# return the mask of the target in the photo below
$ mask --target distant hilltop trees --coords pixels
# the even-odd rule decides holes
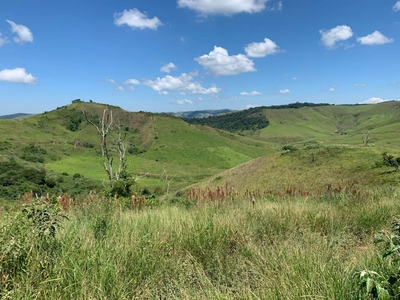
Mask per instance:
[[[256,131],[265,128],[270,124],[264,113],[264,109],[283,109],[292,108],[296,109],[306,107],[328,106],[331,104],[323,103],[318,104],[305,102],[306,103],[301,103],[297,102],[290,104],[265,107],[265,106],[250,108],[245,110],[233,112],[221,115],[205,117],[206,118],[183,118],[184,121],[190,124],[198,124],[205,125],[219,129],[237,133],[244,131]]]

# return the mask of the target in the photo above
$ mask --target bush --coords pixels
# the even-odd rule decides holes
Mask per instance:
[[[58,230],[62,224],[63,219],[69,219],[58,206],[42,200],[39,200],[32,203],[24,205],[22,211],[17,212],[11,220],[4,227],[0,228],[0,298],[4,297],[8,292],[14,288],[13,284],[19,276],[28,276],[37,277],[46,276],[43,270],[54,262],[52,258],[58,249],[58,243],[55,237]],[[40,260],[36,263],[31,257],[36,257]],[[46,278],[38,278],[38,280],[43,280]]]
[[[282,147],[282,151],[286,151],[288,152],[297,150],[297,148],[295,146],[291,145],[286,145]]]
[[[386,152],[385,152],[382,154],[383,164],[387,166],[394,167],[396,172],[397,171],[398,171],[400,163],[400,157],[395,158],[393,155],[389,154]]]

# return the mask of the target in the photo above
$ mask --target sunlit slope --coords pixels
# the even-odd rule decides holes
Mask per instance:
[[[282,192],[289,188],[295,188],[304,191],[310,191],[325,190],[330,183],[334,187],[338,185],[354,185],[359,187],[366,186],[378,186],[387,183],[398,185],[400,181],[400,173],[394,172],[392,167],[376,167],[376,162],[381,161],[381,153],[386,149],[380,149],[368,147],[350,148],[327,148],[301,150],[290,153],[270,155],[258,158],[229,170],[222,172],[199,184],[202,187],[215,187],[227,184],[242,192],[247,189],[265,191]],[[392,153],[400,156],[400,151],[396,151]]]
[[[370,143],[386,147],[389,142],[392,146],[400,146],[400,140],[400,106],[400,102],[388,102],[374,105],[338,106],[306,107],[296,109],[265,109],[264,112],[270,123],[268,127],[248,135],[252,137],[281,145],[293,143],[303,143],[309,141],[317,141],[321,143],[334,144],[340,144],[344,143],[354,145],[362,143],[362,136],[370,130]]]

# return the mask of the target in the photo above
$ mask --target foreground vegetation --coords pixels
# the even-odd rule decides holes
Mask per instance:
[[[165,115],[126,112],[117,107],[110,107],[117,118],[117,137],[123,137],[124,147],[115,147],[115,136],[109,135],[110,151],[115,160],[124,156],[122,175],[108,184],[99,145],[99,138],[82,113],[95,123],[98,115],[105,112],[103,105],[83,102],[77,98],[71,105],[22,120],[0,120],[1,137],[0,146],[0,299],[318,299],[400,299],[400,247],[399,164],[399,102],[394,102],[371,106],[335,106],[294,104],[290,106],[249,110],[242,115],[233,113],[212,120],[223,120],[237,134],[199,124],[188,124],[181,119]],[[127,156],[117,155],[122,148]]]
[[[323,195],[306,197],[296,196],[267,196],[253,202],[233,196],[230,200],[207,202],[175,197],[165,202],[146,202],[147,206],[130,206],[121,201],[94,196],[71,207],[62,203],[69,212],[62,212],[56,199],[46,199],[27,203],[15,213],[11,210],[0,234],[0,295],[2,299],[234,299],[317,299],[365,299],[374,296],[366,290],[360,277],[361,271],[368,269],[385,276],[392,273],[399,265],[383,260],[373,243],[373,233],[388,227],[393,217],[400,214],[399,200],[400,189],[387,187],[379,189],[364,189],[360,196],[344,190],[338,193],[327,190]]]

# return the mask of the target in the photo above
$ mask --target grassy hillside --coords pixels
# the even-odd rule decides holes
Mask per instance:
[[[400,146],[400,136],[397,134],[400,129],[400,102],[388,102],[374,105],[336,106],[303,107],[296,109],[264,109],[264,113],[269,122],[269,126],[256,132],[249,132],[248,136],[281,145],[293,143],[303,143],[309,141],[315,141],[326,144],[346,144],[357,145],[362,144],[362,137],[366,132],[370,131],[371,142],[378,146],[387,147],[396,147]]]
[[[160,177],[163,173],[169,175],[173,189],[177,189],[193,183],[224,170],[269,153],[273,152],[265,142],[238,136],[199,125],[189,125],[178,118],[166,115],[146,113],[131,113],[116,107],[109,107],[115,118],[120,124],[126,135],[128,172],[139,175],[147,174],[145,178],[139,181],[141,186],[164,187],[167,183]],[[13,156],[18,163],[37,165],[49,171],[60,174],[65,173],[71,175],[79,173],[85,177],[97,180],[107,180],[107,175],[103,169],[99,151],[100,147],[100,139],[94,127],[87,123],[81,111],[86,111],[91,119],[96,121],[106,106],[94,103],[76,102],[70,105],[57,108],[56,110],[22,120],[0,120],[0,131],[6,133],[1,136],[0,143],[3,143],[3,150],[0,154],[0,161],[7,161]],[[35,154],[27,160],[24,154],[25,148],[32,144],[37,147],[42,154]],[[113,144],[113,137],[109,135],[109,143]]]
[[[392,168],[380,165],[382,158],[381,153],[387,150],[373,147],[322,147],[313,149],[305,149],[288,152],[283,152],[258,158],[246,163],[213,176],[195,187],[213,188],[227,184],[240,192],[260,190],[261,192],[284,193],[288,190],[296,190],[301,194],[315,193],[325,191],[329,186],[333,189],[337,187],[351,189],[366,186],[380,186],[384,184],[399,185],[400,179],[400,174]],[[400,151],[392,151],[393,155],[400,156]]]

